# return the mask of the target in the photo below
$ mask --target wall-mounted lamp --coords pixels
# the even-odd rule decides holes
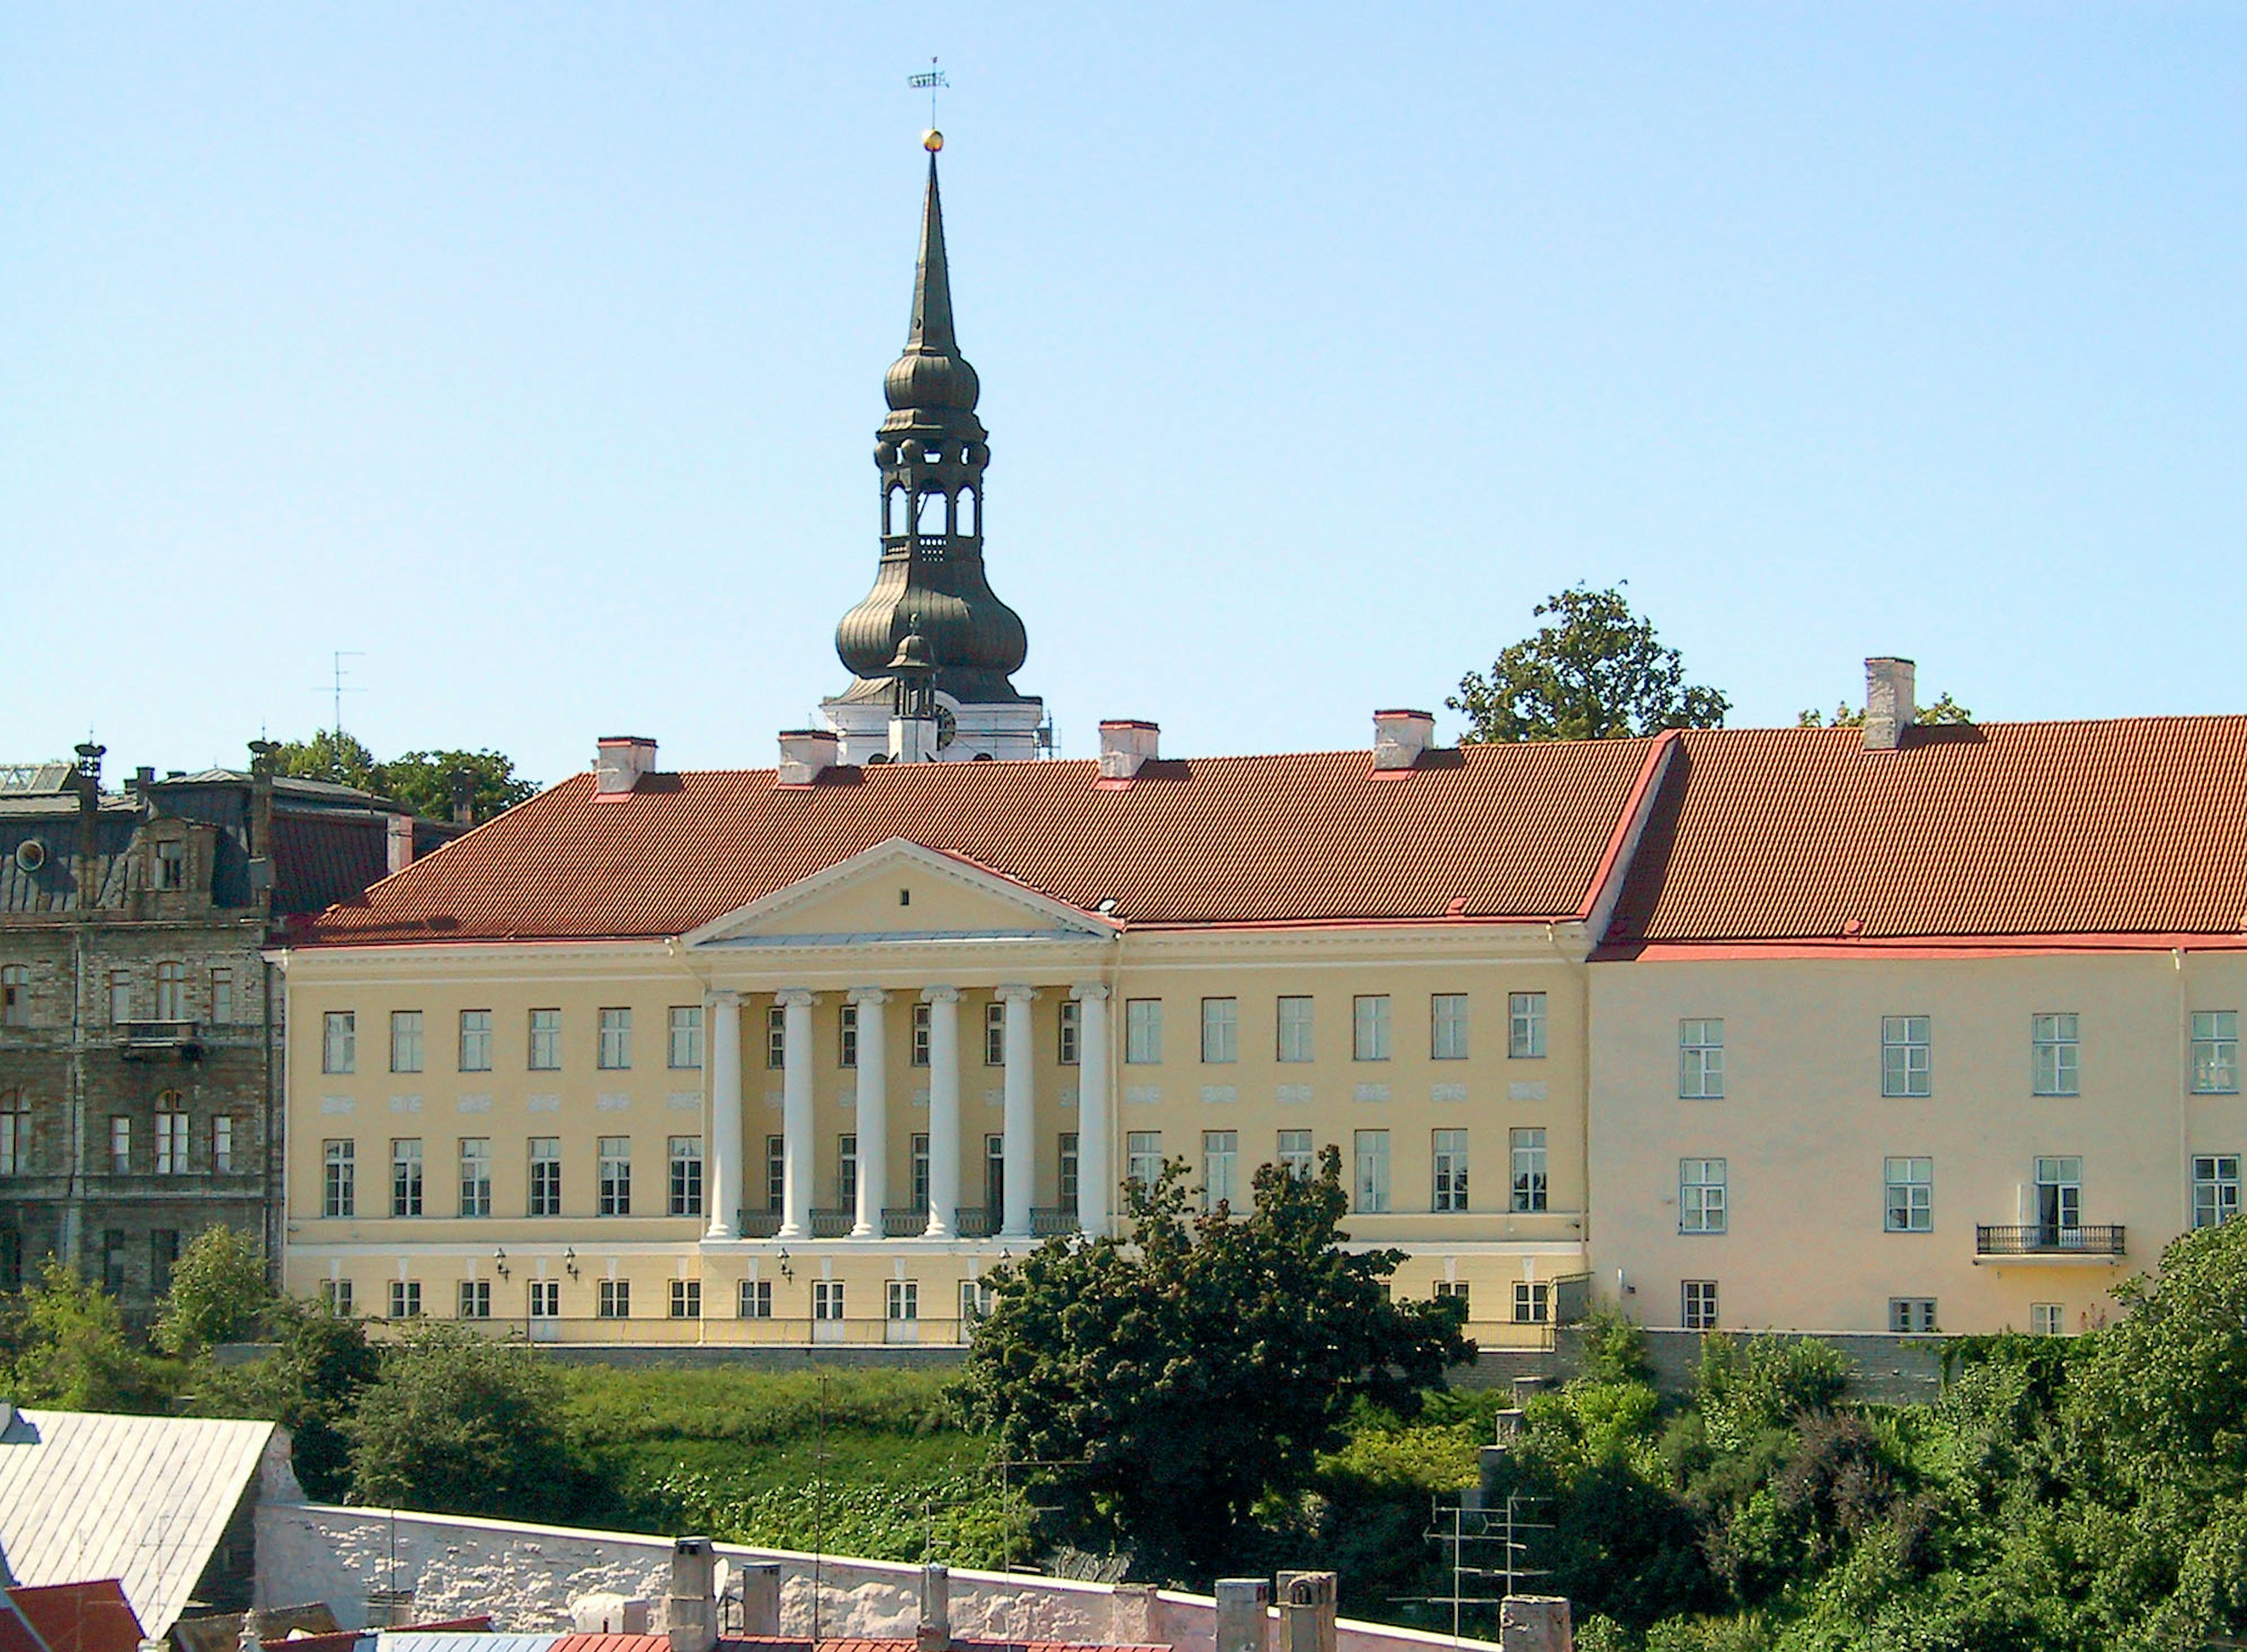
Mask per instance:
[[[779,1268],[784,1280],[792,1283],[794,1277],[789,1255],[786,1249],[782,1247],[777,1258]]]
[[[504,1280],[509,1277],[510,1271],[508,1266],[506,1253],[502,1246],[495,1249],[493,1259],[494,1269],[498,1277]]]
[[[572,1280],[577,1279],[580,1274],[573,1246],[565,1246],[563,1260],[567,1273]]]
[[[1002,1248],[1001,1259],[1002,1262],[1011,1262],[1011,1248]]]

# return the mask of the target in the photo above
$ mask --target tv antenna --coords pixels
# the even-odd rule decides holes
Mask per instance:
[[[928,90],[930,96],[930,129],[937,128],[937,92],[941,89],[948,89],[948,79],[939,65],[939,59],[932,56],[930,70],[910,76],[908,84],[913,90]]]
[[[327,692],[331,693],[333,702],[332,732],[339,737],[343,732],[341,712],[342,699],[345,693],[366,693],[364,688],[346,686],[344,679],[348,673],[342,662],[345,658],[365,658],[365,651],[333,651],[331,658],[331,683]]]

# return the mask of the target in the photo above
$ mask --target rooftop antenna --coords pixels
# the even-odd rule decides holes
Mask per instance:
[[[343,731],[341,707],[343,695],[346,693],[365,693],[365,689],[355,686],[347,688],[343,681],[348,672],[340,663],[346,658],[365,658],[365,651],[339,651],[333,652],[331,662],[331,683],[330,690],[333,698],[333,732],[339,737]]]
[[[932,133],[937,127],[937,93],[939,89],[948,89],[948,80],[939,66],[939,59],[932,56],[928,72],[916,73],[909,78],[909,87],[927,90],[930,95],[930,129]]]

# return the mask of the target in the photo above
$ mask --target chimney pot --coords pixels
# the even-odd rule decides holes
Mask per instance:
[[[620,794],[632,792],[640,779],[653,771],[658,744],[653,738],[639,736],[601,737],[597,743],[597,793]]]
[[[839,735],[831,729],[782,730],[778,735],[780,754],[775,783],[784,786],[812,785],[821,774],[837,764],[840,743]]]
[[[1283,1645],[1281,1652],[1337,1652],[1337,1574],[1332,1572],[1281,1572],[1278,1577]]]
[[[922,1568],[918,1644],[920,1652],[951,1652],[952,1636],[949,1607],[948,1567],[930,1563]]]
[[[1214,1586],[1216,1609],[1214,1652],[1267,1652],[1270,1586],[1264,1579],[1218,1579]]]
[[[1916,720],[1915,663],[1909,659],[1878,657],[1866,659],[1867,691],[1862,747],[1867,750],[1893,750],[1900,746],[1902,732]]]
[[[1105,780],[1128,780],[1133,778],[1142,766],[1158,758],[1159,747],[1159,724],[1140,720],[1110,720],[1099,724],[1100,746],[1099,776]]]
[[[410,814],[391,814],[386,818],[386,862],[388,873],[394,875],[410,864],[414,857],[414,819]]]
[[[1550,1595],[1506,1595],[1500,1604],[1500,1638],[1505,1652],[1574,1652],[1571,1607],[1567,1597]]]
[[[1376,769],[1410,769],[1432,742],[1434,719],[1431,713],[1413,709],[1376,710],[1374,714]]]
[[[671,1652],[714,1652],[718,1635],[715,1594],[715,1554],[710,1538],[701,1536],[680,1537],[674,1541],[669,1594],[666,1601],[666,1628]]]

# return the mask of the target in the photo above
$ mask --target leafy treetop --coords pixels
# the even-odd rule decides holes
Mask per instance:
[[[1917,708],[1915,722],[1923,725],[1949,724],[1971,724],[1974,715],[1969,708],[1958,704],[1947,691],[1935,703]],[[1852,707],[1845,701],[1838,705],[1830,718],[1812,708],[1799,713],[1798,727],[1862,727],[1866,713],[1863,707]]]
[[[383,795],[427,818],[450,818],[455,775],[465,775],[470,782],[473,817],[479,823],[536,795],[538,785],[516,775],[511,759],[495,750],[429,750],[408,752],[387,761],[379,761],[363,742],[346,732],[323,729],[306,741],[282,743],[276,757],[279,773],[355,787]]]
[[[1714,687],[1686,684],[1679,651],[1662,645],[1652,622],[1633,612],[1620,587],[1595,591],[1581,584],[1547,598],[1533,613],[1554,618],[1534,635],[1504,650],[1487,674],[1470,671],[1445,705],[1469,719],[1465,740],[1487,742],[1622,738],[1671,728],[1721,727],[1731,702]]]

